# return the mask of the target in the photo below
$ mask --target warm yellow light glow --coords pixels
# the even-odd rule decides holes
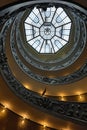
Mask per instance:
[[[5,105],[4,108],[7,108]]]
[[[47,126],[45,122],[43,125],[43,130],[47,130],[46,129]]]
[[[44,91],[41,90],[37,92],[41,95],[42,95],[42,92]]]
[[[60,129],[63,130],[72,130],[70,128],[66,128],[64,129]]]
[[[10,103],[8,102],[4,102],[3,104],[4,108],[6,108],[10,109],[12,107]]]
[[[6,117],[7,113],[6,109],[7,111],[6,107],[2,107],[1,111],[0,112],[0,118]]]
[[[85,100],[83,95],[79,94],[78,97],[79,102],[80,101],[84,101]]]
[[[61,100],[64,101],[65,100],[63,95],[62,97],[61,95]]]
[[[25,121],[24,118],[21,122],[22,126],[25,122]]]
[[[42,128],[45,128],[50,126],[49,122],[45,119],[43,120],[42,120],[39,122],[42,126]],[[42,129],[41,128],[41,130],[42,130]]]
[[[20,128],[21,126],[25,126],[25,117],[22,117],[19,123]]]
[[[4,106],[1,112],[4,113],[6,110],[6,106]]]
[[[43,127],[46,128],[46,124],[44,124]]]
[[[81,91],[77,91],[76,94],[77,95],[81,95],[83,93]]]
[[[24,84],[24,87],[28,89],[30,89],[30,86],[26,84]]]
[[[77,100],[81,101],[85,101],[85,97],[83,93],[80,91],[78,91],[77,94]]]
[[[26,112],[27,113],[22,112],[18,114],[24,119],[30,119],[30,114]]]
[[[83,96],[79,95],[79,98],[82,99],[82,97]]]
[[[4,113],[6,110],[4,109],[0,112]]]
[[[26,127],[26,120],[24,117],[22,119],[21,117],[18,123],[18,126],[24,128]]]
[[[21,118],[23,121],[24,119],[25,121],[26,117],[22,115]]]

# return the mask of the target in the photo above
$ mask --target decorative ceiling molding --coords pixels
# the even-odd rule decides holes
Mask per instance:
[[[19,51],[26,61],[30,64],[36,68],[43,70],[53,71],[56,70],[60,70],[65,68],[71,65],[76,61],[83,51],[86,43],[86,30],[85,24],[83,20],[76,16],[74,15],[76,14],[72,12],[74,19],[74,21],[72,21],[76,24],[74,25],[75,27],[75,33],[74,37],[75,35],[73,42],[72,40],[73,44],[73,45],[69,52],[67,52],[63,58],[58,58],[55,62],[55,60],[50,61],[50,59],[48,63],[47,61],[45,62],[44,60],[42,61],[34,56],[33,53],[32,53],[28,51],[26,51],[26,49],[24,45],[24,43],[21,37],[21,33],[19,28],[21,20],[22,15],[21,13],[21,17],[20,14],[19,14],[17,19],[15,22],[16,22],[16,40]],[[19,19],[18,19],[19,17],[21,18]],[[79,32],[84,32],[82,33]],[[84,29],[85,31],[83,31]]]

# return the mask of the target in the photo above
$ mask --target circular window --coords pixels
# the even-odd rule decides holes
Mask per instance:
[[[63,8],[59,7],[60,8],[51,7],[47,7],[46,11],[40,8],[39,9],[35,7],[34,8],[30,13],[24,22],[26,38],[27,43],[33,47],[37,52],[42,53],[47,53],[47,54],[51,53],[55,53],[59,51],[62,47],[68,43],[71,29],[71,20],[64,10]]]

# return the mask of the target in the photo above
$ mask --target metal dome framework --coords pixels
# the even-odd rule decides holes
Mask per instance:
[[[24,24],[25,30],[26,39],[27,43],[33,47],[38,53],[42,53],[44,54],[55,53],[57,52],[68,43],[70,35],[71,27],[71,20],[67,14],[62,7],[55,8],[55,6],[51,7],[47,7],[46,11],[45,9],[44,11],[43,9],[34,7],[32,11],[30,12],[28,16],[25,20]]]

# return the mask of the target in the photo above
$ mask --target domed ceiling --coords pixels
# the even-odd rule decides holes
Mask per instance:
[[[24,24],[25,26],[26,37],[27,41],[37,52],[42,53],[46,53],[50,54],[51,53],[55,53],[59,50],[65,45],[66,45],[69,39],[69,37],[71,26],[71,21],[63,9],[61,8],[56,9],[55,7],[50,7],[45,10],[47,11],[45,11],[42,9],[38,9],[35,7],[26,19]]]
[[[77,109],[79,114],[80,112],[78,106],[85,111],[86,104],[59,101],[60,98],[65,96],[67,97],[71,96],[75,96],[79,94],[83,94],[87,92],[87,13],[86,9],[74,4],[64,1],[56,1],[58,0],[52,1],[51,0],[45,1],[40,0],[36,1],[31,1],[17,4],[1,10],[0,16],[1,18],[0,22],[1,28],[0,43],[0,71],[2,76],[6,82],[13,94],[15,94],[28,104],[35,107],[44,112],[52,113],[53,116],[63,117],[64,119],[78,121],[78,117],[85,125],[87,123],[87,119],[83,112],[80,117],[78,113],[76,116],[76,113],[72,114],[71,109],[73,110],[73,107],[76,107],[76,111]]]

